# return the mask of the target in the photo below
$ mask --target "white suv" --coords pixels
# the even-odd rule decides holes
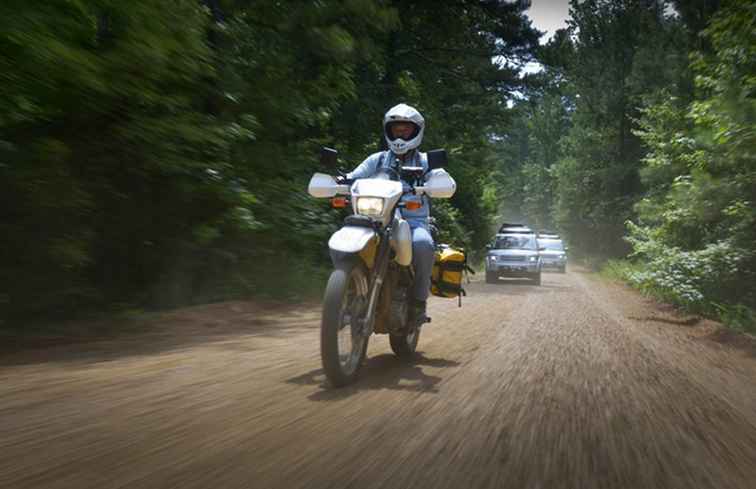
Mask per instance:
[[[491,244],[487,246],[488,250],[486,261],[486,283],[496,283],[500,277],[513,277],[528,278],[536,285],[541,285],[541,270],[542,266],[536,234],[528,228],[520,227],[502,229]]]

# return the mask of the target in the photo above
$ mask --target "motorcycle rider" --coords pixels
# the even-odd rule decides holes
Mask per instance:
[[[383,133],[389,149],[375,153],[369,156],[356,168],[345,176],[350,180],[372,177],[382,169],[393,168],[398,171],[400,166],[412,166],[421,167],[427,172],[429,168],[426,154],[418,150],[424,136],[425,121],[423,117],[414,107],[401,103],[386,111],[383,121]],[[429,200],[426,195],[418,196],[405,194],[402,201],[421,200],[420,208],[411,210],[406,207],[402,208],[402,217],[409,222],[412,233],[412,261],[415,273],[415,279],[411,312],[411,320],[418,324],[424,322],[426,311],[426,303],[430,289],[432,268],[434,261],[434,243],[430,232],[429,219],[430,215]],[[409,187],[409,182],[403,181],[404,186]]]

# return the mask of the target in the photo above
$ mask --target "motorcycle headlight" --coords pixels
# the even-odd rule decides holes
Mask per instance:
[[[384,205],[384,199],[377,197],[358,197],[356,206],[357,208],[357,214],[363,215],[375,218],[382,216]]]

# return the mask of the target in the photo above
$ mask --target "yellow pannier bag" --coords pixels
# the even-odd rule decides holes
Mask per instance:
[[[436,252],[434,264],[432,269],[431,286],[431,293],[436,296],[448,298],[458,297],[461,305],[461,296],[467,294],[462,287],[463,273],[470,272],[474,273],[467,265],[466,256],[464,252],[447,246],[442,248]]]

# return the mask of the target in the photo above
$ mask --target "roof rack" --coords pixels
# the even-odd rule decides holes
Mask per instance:
[[[499,234],[504,233],[532,234],[535,234],[535,231],[523,224],[515,223],[503,223],[499,229]]]
[[[502,223],[500,227],[500,229],[506,228],[509,227],[528,227],[521,223]]]

